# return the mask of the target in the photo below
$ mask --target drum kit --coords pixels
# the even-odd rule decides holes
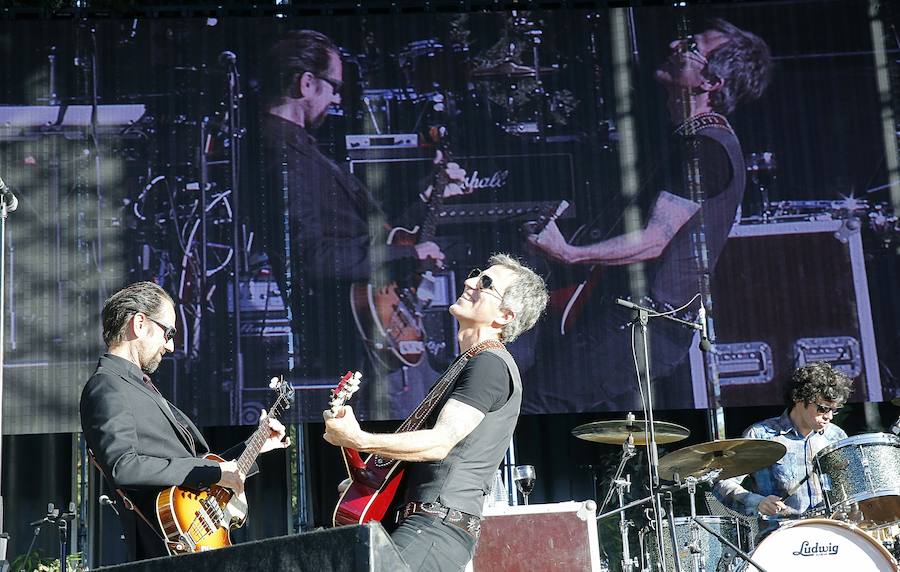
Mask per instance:
[[[482,110],[500,130],[512,135],[537,136],[566,120],[576,102],[568,107],[560,103],[560,94],[546,87],[547,80],[559,72],[558,65],[548,65],[541,60],[555,58],[543,43],[543,26],[514,9],[511,15],[505,18],[497,46],[478,52],[471,50],[465,34],[450,34],[449,39],[425,38],[402,45],[396,53],[387,54],[371,50],[357,55],[342,49],[345,72],[360,87],[358,112],[367,130],[377,134],[415,132],[425,113],[436,105],[454,114],[467,107]],[[345,105],[354,106],[353,98],[347,98]]]
[[[819,451],[813,459],[813,476],[823,492],[824,503],[816,509],[784,519],[756,515],[763,520],[777,520],[778,527],[758,542],[755,537],[756,519],[728,509],[706,494],[711,511],[720,515],[697,515],[695,497],[698,485],[747,474],[778,462],[787,450],[779,442],[757,439],[726,439],[686,446],[659,459],[659,478],[672,484],[662,485],[658,491],[666,497],[667,513],[659,535],[653,520],[638,531],[639,557],[632,557],[630,545],[634,523],[625,517],[626,510],[651,503],[650,497],[626,503],[625,496],[632,484],[630,474],[622,478],[627,461],[635,455],[635,446],[647,444],[648,424],[629,413],[625,420],[600,421],[578,426],[572,432],[575,437],[596,443],[622,446],[622,456],[606,496],[600,506],[598,521],[618,514],[622,553],[621,566],[622,572],[752,572],[849,570],[899,571],[900,543],[900,437],[891,433],[864,434],[841,440]],[[656,443],[674,443],[689,437],[689,430],[674,423],[654,421]],[[688,491],[690,516],[674,516],[672,494],[684,490]],[[604,512],[614,493],[618,496],[618,508]]]

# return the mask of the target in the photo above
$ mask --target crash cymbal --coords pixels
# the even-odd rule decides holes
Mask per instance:
[[[472,76],[478,78],[501,78],[505,77],[514,78],[520,78],[535,77],[536,73],[535,68],[523,65],[510,61],[505,61],[499,64],[478,69],[472,71]],[[541,75],[555,73],[558,69],[551,67],[541,67],[539,70]]]
[[[727,439],[688,446],[664,456],[659,462],[659,474],[662,479],[673,480],[676,472],[683,478],[690,476],[697,477],[716,469],[723,469],[717,479],[724,479],[753,472],[777,462],[786,452],[785,446],[775,441],[758,439]]]
[[[646,424],[644,420],[609,420],[589,423],[577,427],[572,430],[572,434],[577,438],[593,442],[617,445],[622,445],[631,434],[636,445],[646,445],[645,430]],[[665,444],[680,441],[690,436],[690,431],[686,428],[676,424],[655,420],[654,425],[657,444]]]

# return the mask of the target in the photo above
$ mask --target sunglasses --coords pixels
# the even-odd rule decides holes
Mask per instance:
[[[692,58],[705,66],[708,65],[708,59],[701,52],[695,38],[692,36],[688,36],[679,42],[675,50],[678,53]]]
[[[314,76],[323,81],[324,81],[330,85],[335,95],[341,95],[344,86],[344,82],[340,80],[335,79],[324,76]]]
[[[166,325],[151,317],[144,314],[146,318],[156,324],[163,329],[163,333],[165,341],[168,342],[172,340],[177,334],[177,329],[174,327]]]
[[[814,403],[816,410],[819,414],[826,414],[831,413],[835,414],[839,412],[841,408],[840,406],[836,407],[832,407],[823,405],[816,403]]]
[[[479,278],[475,286],[481,291],[493,294],[502,300],[503,295],[494,287],[492,278],[488,275],[484,274],[482,270],[474,267],[470,272],[466,280],[478,277]],[[489,291],[493,289],[493,293]]]

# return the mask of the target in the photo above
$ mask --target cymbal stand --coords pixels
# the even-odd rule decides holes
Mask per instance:
[[[611,498],[614,490],[617,494],[619,503],[619,529],[622,545],[622,559],[621,564],[623,572],[631,572],[637,564],[636,559],[632,559],[630,554],[629,529],[632,523],[625,515],[625,504],[624,497],[626,492],[630,492],[631,480],[629,474],[625,479],[621,478],[627,461],[636,455],[633,436],[629,433],[628,437],[623,443],[620,461],[610,487],[598,511],[602,513]],[[635,419],[633,414],[629,412],[627,418],[632,423]]]
[[[694,572],[706,572],[705,562],[702,556],[700,544],[699,528],[696,525],[696,493],[698,481],[696,477],[689,476],[685,480],[690,501],[690,505],[691,525],[689,529],[690,535],[690,539],[687,547],[691,555],[692,567]]]
[[[647,444],[649,467],[649,483],[650,495],[654,516],[655,532],[657,539],[657,566],[660,571],[664,572],[663,527],[663,512],[660,491],[659,463],[652,398],[652,388],[650,371],[648,337],[648,325],[650,317],[660,317],[680,324],[693,329],[702,330],[702,325],[683,320],[667,314],[659,313],[650,308],[644,307],[618,297],[614,303],[637,312],[637,322],[640,326],[641,336],[643,343],[644,362],[643,381],[640,370],[637,371],[638,382],[646,392],[645,415],[647,434]],[[676,572],[681,572],[678,563],[678,558],[675,558]]]

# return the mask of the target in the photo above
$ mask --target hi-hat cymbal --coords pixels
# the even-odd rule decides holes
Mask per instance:
[[[472,71],[472,76],[478,78],[501,78],[505,77],[512,78],[519,78],[536,77],[536,72],[535,68],[515,63],[507,60],[499,64],[478,69]],[[539,71],[541,75],[555,73],[558,69],[551,67],[540,67]]]
[[[716,469],[721,469],[718,479],[724,479],[753,472],[777,462],[786,452],[785,446],[775,441],[759,439],[727,439],[688,446],[668,454],[661,459],[659,465],[659,474],[662,479],[674,481],[676,472],[682,479],[689,476],[697,477]]]
[[[609,420],[589,423],[577,427],[572,430],[572,434],[578,438],[589,441],[608,444],[621,445],[632,435],[636,445],[646,445],[645,430],[646,424],[644,420]],[[657,444],[665,444],[680,441],[690,436],[690,431],[686,428],[676,424],[655,420],[654,425]]]

